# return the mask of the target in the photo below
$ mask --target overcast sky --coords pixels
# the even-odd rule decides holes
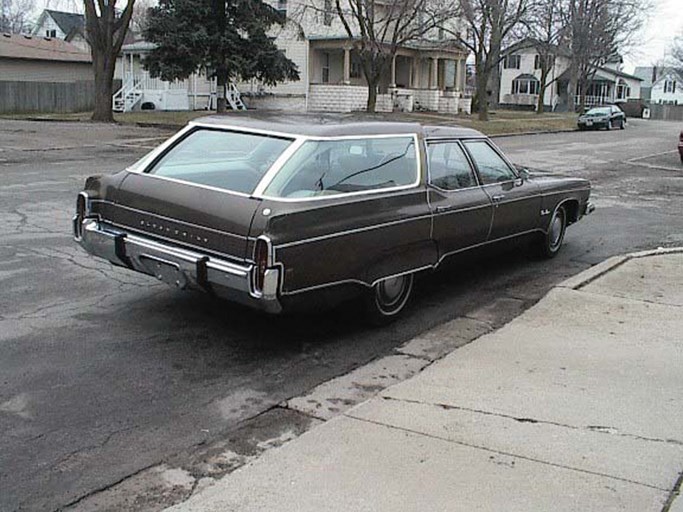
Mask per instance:
[[[642,33],[642,47],[634,48],[628,55],[624,55],[626,67],[625,71],[633,71],[633,67],[637,65],[646,66],[655,63],[663,58],[668,50],[675,35],[683,30],[683,0],[652,0],[654,7],[648,18]]]

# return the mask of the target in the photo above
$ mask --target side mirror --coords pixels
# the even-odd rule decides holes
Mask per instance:
[[[522,168],[518,169],[519,174],[522,180],[525,181],[529,179],[531,174],[530,175],[530,171],[526,168]]]

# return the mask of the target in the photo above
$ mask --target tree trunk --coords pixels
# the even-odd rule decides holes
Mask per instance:
[[[547,81],[549,70],[544,64],[541,68],[541,74],[539,90],[539,94],[537,102],[537,108],[536,113],[541,116],[544,112],[544,99],[546,90],[548,86]],[[544,58],[547,60],[547,57]]]
[[[476,94],[478,109],[478,119],[481,121],[488,121],[489,118],[488,113],[489,109],[487,93],[487,89],[490,71],[483,70],[483,72],[476,75]]]
[[[574,58],[570,62],[570,67],[569,80],[567,94],[567,108],[568,112],[575,112],[576,110],[575,96],[576,96],[578,72],[577,65]]]
[[[115,60],[110,58],[102,52],[94,48],[92,52],[95,78],[95,98],[93,115],[91,119],[94,121],[107,122],[114,122],[112,107],[112,93],[113,95],[112,85],[114,73]]]
[[[366,112],[370,113],[375,113],[376,106],[378,83],[377,85],[378,80],[373,79],[372,81],[368,81],[368,96]]]
[[[225,113],[227,109],[227,102],[226,98],[227,92],[227,85],[228,79],[226,70],[220,69],[217,72],[217,89],[216,94],[217,98],[217,102],[216,109],[217,113]]]

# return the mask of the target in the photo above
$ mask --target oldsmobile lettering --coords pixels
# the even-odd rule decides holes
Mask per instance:
[[[193,123],[130,168],[110,176],[89,178],[78,196],[73,237],[87,251],[117,265],[154,276],[172,286],[194,288],[273,313],[294,308],[313,300],[337,301],[359,294],[371,320],[380,323],[393,319],[407,306],[416,272],[436,268],[448,256],[511,239],[529,237],[543,256],[554,257],[561,248],[566,228],[592,211],[589,181],[573,178],[532,177],[526,170],[517,170],[485,135],[460,127],[435,127],[406,123],[307,124],[294,121],[261,121],[210,116]]]

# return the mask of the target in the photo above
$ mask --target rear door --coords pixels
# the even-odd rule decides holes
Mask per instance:
[[[493,217],[489,240],[494,240],[506,238],[532,231],[539,227],[541,206],[542,200],[538,186],[530,181],[521,179],[514,170],[491,143],[483,139],[465,141],[464,144],[475,166],[484,190],[493,203]]]
[[[433,237],[438,246],[440,258],[482,243],[486,242],[491,222],[493,209],[491,199],[479,185],[473,169],[460,143],[456,141],[429,141],[428,146],[429,172],[429,200],[433,215]]]

